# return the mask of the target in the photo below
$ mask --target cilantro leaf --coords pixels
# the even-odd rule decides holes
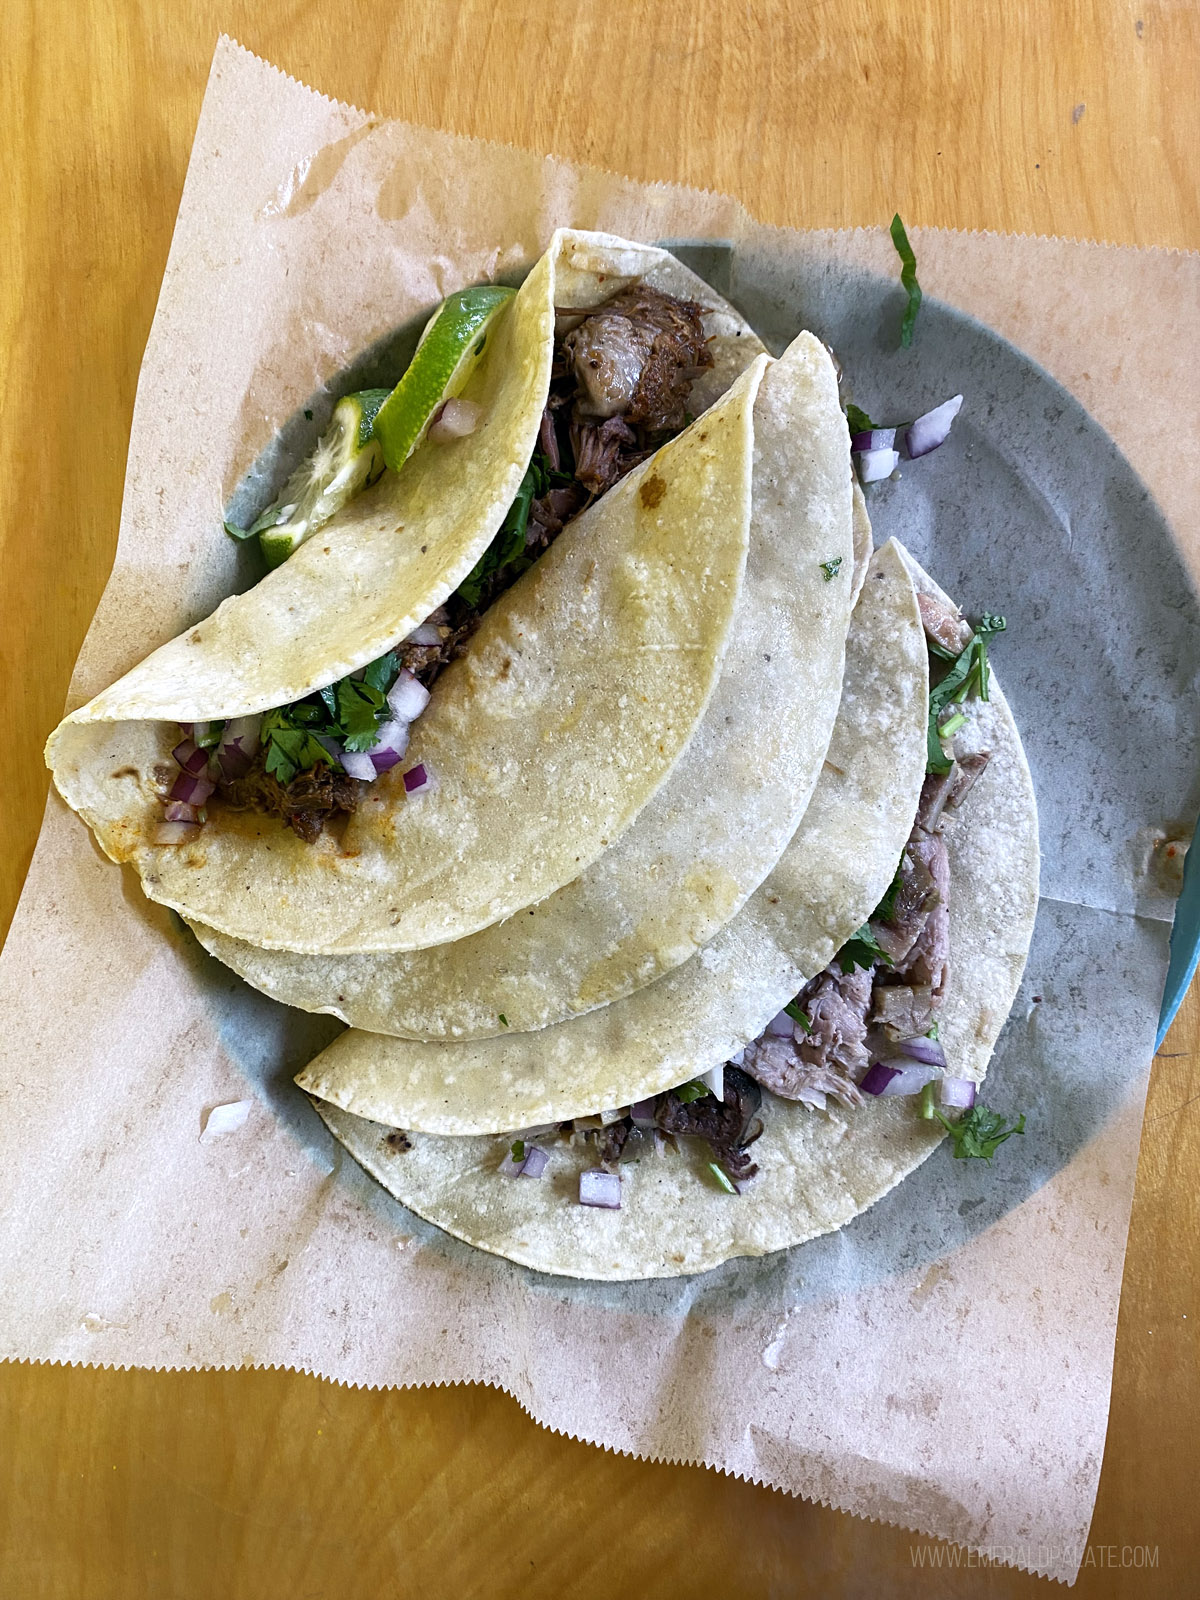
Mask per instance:
[[[394,682],[399,670],[399,660],[394,649],[367,665],[362,671],[362,681],[372,688],[385,695]]]
[[[335,766],[334,759],[307,727],[294,725],[289,719],[294,707],[285,707],[265,713],[262,725],[262,742],[265,748],[265,770],[286,787],[300,771],[305,771],[322,762],[330,766]]]
[[[505,1014],[499,1012],[498,1016],[498,1020],[503,1027],[508,1028],[509,1026],[508,1020]]]
[[[901,218],[897,212],[893,218],[890,228],[892,240],[902,262],[901,283],[909,296],[901,325],[900,344],[902,348],[908,348],[912,342],[917,315],[922,301],[922,293],[917,278],[916,259]]]
[[[505,570],[513,580],[533,564],[533,559],[524,552],[532,500],[547,493],[552,486],[570,484],[573,480],[570,474],[557,471],[551,465],[550,458],[540,451],[536,451],[498,533],[457,591],[462,601],[472,609],[478,606],[490,579]]]
[[[872,431],[878,426],[872,421],[867,413],[852,403],[846,406],[846,415],[850,436]]]
[[[958,1121],[952,1121],[935,1107],[934,1114],[947,1130],[953,1143],[953,1153],[956,1159],[976,1158],[990,1160],[998,1147],[1014,1133],[1023,1135],[1025,1130],[1025,1115],[1021,1114],[1016,1122],[1008,1126],[1002,1115],[979,1102]]]
[[[784,1012],[795,1021],[801,1025],[805,1033],[810,1033],[812,1026],[811,1018],[800,1008],[795,999],[784,1006]]]
[[[710,1090],[706,1084],[696,1079],[678,1088],[673,1092],[680,1103],[685,1104],[690,1103],[709,1094]]]
[[[841,948],[837,957],[843,973],[848,975],[856,967],[867,969],[878,961],[890,966],[891,962],[880,947],[868,923],[864,923]]]
[[[939,727],[939,719],[949,705],[963,702],[973,689],[984,702],[990,698],[990,678],[987,642],[990,636],[1006,629],[1006,618],[989,612],[983,614],[963,650],[953,659],[948,671],[930,693],[927,750],[927,771],[932,774],[944,775],[950,771],[952,763],[942,748],[942,731]],[[954,723],[951,732],[961,724]]]
[[[336,696],[338,712],[338,728],[342,736],[346,750],[357,752],[368,750],[376,741],[381,720],[386,720],[387,701],[384,693],[363,680],[347,677],[336,684]]]
[[[820,566],[826,582],[832,581],[837,576],[842,564],[843,558],[839,556],[828,561],[821,562]]]
[[[525,1144],[523,1140],[515,1140],[511,1146],[511,1157],[514,1162],[520,1162],[524,1161],[526,1153]]]
[[[896,902],[901,885],[904,857],[903,851],[896,870],[887,890],[872,915],[870,921],[890,922],[894,914]]]

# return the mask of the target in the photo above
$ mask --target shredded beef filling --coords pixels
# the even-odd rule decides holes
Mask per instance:
[[[530,502],[522,562],[498,565],[479,586],[479,595],[470,602],[457,592],[427,621],[442,635],[438,643],[403,642],[395,648],[400,663],[429,688],[449,663],[464,654],[487,609],[554,540],[576,514],[687,425],[686,401],[694,378],[713,364],[702,326],[703,308],[639,283],[630,286],[597,310],[563,318],[571,326],[556,337],[550,396],[539,431],[539,451],[560,481]],[[284,785],[265,770],[266,751],[260,748],[249,771],[234,781],[219,779],[215,798],[229,807],[276,816],[306,841],[315,842],[325,825],[354,811],[368,787],[319,762]]]
[[[310,843],[318,839],[324,827],[338,816],[348,817],[356,808],[366,786],[343,773],[321,763],[298,775],[286,786],[265,770],[259,757],[244,777],[219,784],[218,792],[229,809],[252,810],[281,818],[299,837]]]

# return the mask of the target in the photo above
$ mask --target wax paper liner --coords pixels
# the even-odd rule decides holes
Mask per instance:
[[[668,1284],[590,1285],[538,1276],[463,1246],[403,1211],[339,1153],[290,1078],[337,1025],[274,1006],[210,960],[170,914],[148,902],[53,796],[0,969],[5,1028],[0,1123],[0,1354],[20,1359],[165,1368],[277,1364],[371,1387],[478,1380],[505,1388],[545,1426],[637,1456],[702,1463],[1070,1581],[1084,1549],[1104,1442],[1116,1315],[1142,1113],[1176,889],[1165,841],[1188,838],[1196,809],[1196,610],[1185,568],[1200,565],[1200,462],[1174,444],[1200,429],[1200,257],[1039,239],[915,232],[925,302],[912,351],[895,348],[903,301],[886,232],[800,233],[756,224],[737,202],[378,119],[324,99],[222,39],[216,54],[136,401],[117,561],[70,688],[76,705],[252,576],[219,523],[264,503],[279,472],[309,445],[340,391],[385,378],[412,343],[421,312],[458,284],[520,273],[560,222],[671,242],[778,347],[805,323],[835,344],[858,402],[883,422],[904,420],[960,388],[968,398],[949,444],[871,495],[879,540],[895,532],[968,608],[1006,610],[1011,629],[995,649],[1035,770],[1044,840],[1043,900],[1026,980],[992,1066],[988,1101],[1030,1117],[992,1165],[954,1162],[946,1149],[848,1229],[793,1251]],[[245,1100],[249,1116],[229,1133],[205,1133],[212,1107]]]

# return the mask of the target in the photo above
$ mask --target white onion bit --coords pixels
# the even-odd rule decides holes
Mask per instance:
[[[406,644],[425,646],[439,646],[442,642],[443,636],[439,627],[431,621],[427,620],[415,628],[402,642]]]
[[[429,704],[431,692],[406,668],[402,668],[387,696],[388,703],[395,718],[409,724],[418,718]]]
[[[714,1097],[719,1101],[724,1101],[724,1063],[720,1063],[702,1075],[700,1081],[705,1083]]]
[[[481,414],[481,407],[474,402],[458,399],[447,399],[436,411],[428,429],[428,438],[435,443],[446,443],[473,433],[478,424]]]
[[[214,1107],[208,1112],[201,1135],[201,1141],[206,1142],[225,1134],[236,1131],[246,1123],[253,1103],[249,1099],[241,1101],[221,1104]]]
[[[875,449],[858,453],[859,476],[863,484],[889,478],[900,462],[899,452],[894,449]]]

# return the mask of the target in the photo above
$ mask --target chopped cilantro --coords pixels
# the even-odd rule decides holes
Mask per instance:
[[[900,342],[902,349],[911,346],[917,316],[922,300],[922,293],[917,278],[916,259],[902,221],[898,213],[893,217],[890,229],[892,240],[902,262],[901,283],[909,296],[901,325]]]
[[[1007,1125],[1002,1115],[977,1102],[975,1106],[958,1121],[952,1121],[934,1107],[934,1115],[945,1127],[952,1140],[954,1157],[958,1159],[978,1158],[990,1160],[998,1147],[1014,1133],[1023,1135],[1025,1130],[1025,1117],[1022,1113],[1014,1124]]]
[[[501,1013],[498,1015],[498,1019],[501,1025],[506,1028],[509,1026],[508,1020],[505,1014]]]
[[[674,1092],[680,1103],[685,1104],[690,1103],[703,1097],[710,1093],[708,1086],[700,1080],[695,1080],[677,1088]]]
[[[798,1005],[795,999],[783,1007],[786,1014],[801,1025],[805,1033],[811,1033],[812,1024],[811,1019]]]
[[[368,750],[376,742],[379,725],[389,718],[386,694],[363,679],[348,677],[336,683],[337,722],[347,751],[358,752]]]
[[[538,450],[534,455],[498,533],[472,570],[459,586],[458,595],[467,606],[474,608],[479,605],[490,578],[505,570],[515,579],[532,564],[532,559],[524,551],[531,505],[534,499],[546,493],[553,485],[570,483],[570,475],[554,471],[547,456]]]
[[[394,682],[399,670],[399,660],[395,651],[389,651],[383,656],[368,664],[362,671],[362,680],[372,688],[386,694]]]
[[[526,1153],[525,1144],[523,1140],[516,1140],[511,1147],[511,1157],[514,1162],[520,1162],[524,1161]]]
[[[377,740],[379,727],[391,716],[386,695],[398,672],[398,659],[392,651],[363,668],[360,676],[350,676],[324,687],[304,699],[266,713],[262,726],[266,770],[286,786],[300,773],[322,762],[330,766],[338,765],[331,754],[319,741],[318,736],[338,740],[349,751],[367,751]]]
[[[961,712],[956,712],[943,723],[939,724],[939,737],[944,740],[951,737],[962,727],[966,725],[968,718]]]
[[[926,1036],[935,1041],[939,1039],[939,1025],[935,1020],[927,1031]]]
[[[896,871],[884,895],[872,915],[870,921],[890,922],[894,915],[897,898],[901,887],[904,857],[903,851]]]
[[[294,725],[288,718],[294,707],[285,707],[265,713],[262,725],[262,742],[266,749],[265,770],[286,787],[300,771],[306,771],[322,762],[330,766],[335,765],[334,758],[307,728]]]
[[[984,702],[989,699],[990,678],[987,641],[990,636],[1007,628],[1005,618],[992,613],[985,613],[980,619],[965,647],[953,660],[944,677],[930,692],[927,761],[927,772],[942,775],[950,771],[952,763],[942,748],[942,738],[962,725],[951,716],[945,727],[939,729],[939,718],[949,705],[963,702],[973,689]]]
[[[852,436],[862,433],[873,431],[877,425],[870,419],[869,415],[854,404],[849,404],[846,408],[846,415],[849,431]]]
[[[879,945],[868,923],[864,923],[842,947],[837,958],[844,974],[850,974],[855,967],[867,969],[877,962],[883,962],[886,966],[892,964]]]
[[[924,1085],[920,1093],[919,1113],[924,1120],[933,1120],[936,1114],[934,1102],[936,1087],[936,1080],[932,1080]]]
[[[839,556],[828,561],[819,563],[826,582],[832,581],[837,575],[842,564],[843,558]]]
[[[738,1194],[737,1189],[720,1165],[716,1161],[707,1162],[708,1169],[715,1179],[719,1187],[729,1194]]]

